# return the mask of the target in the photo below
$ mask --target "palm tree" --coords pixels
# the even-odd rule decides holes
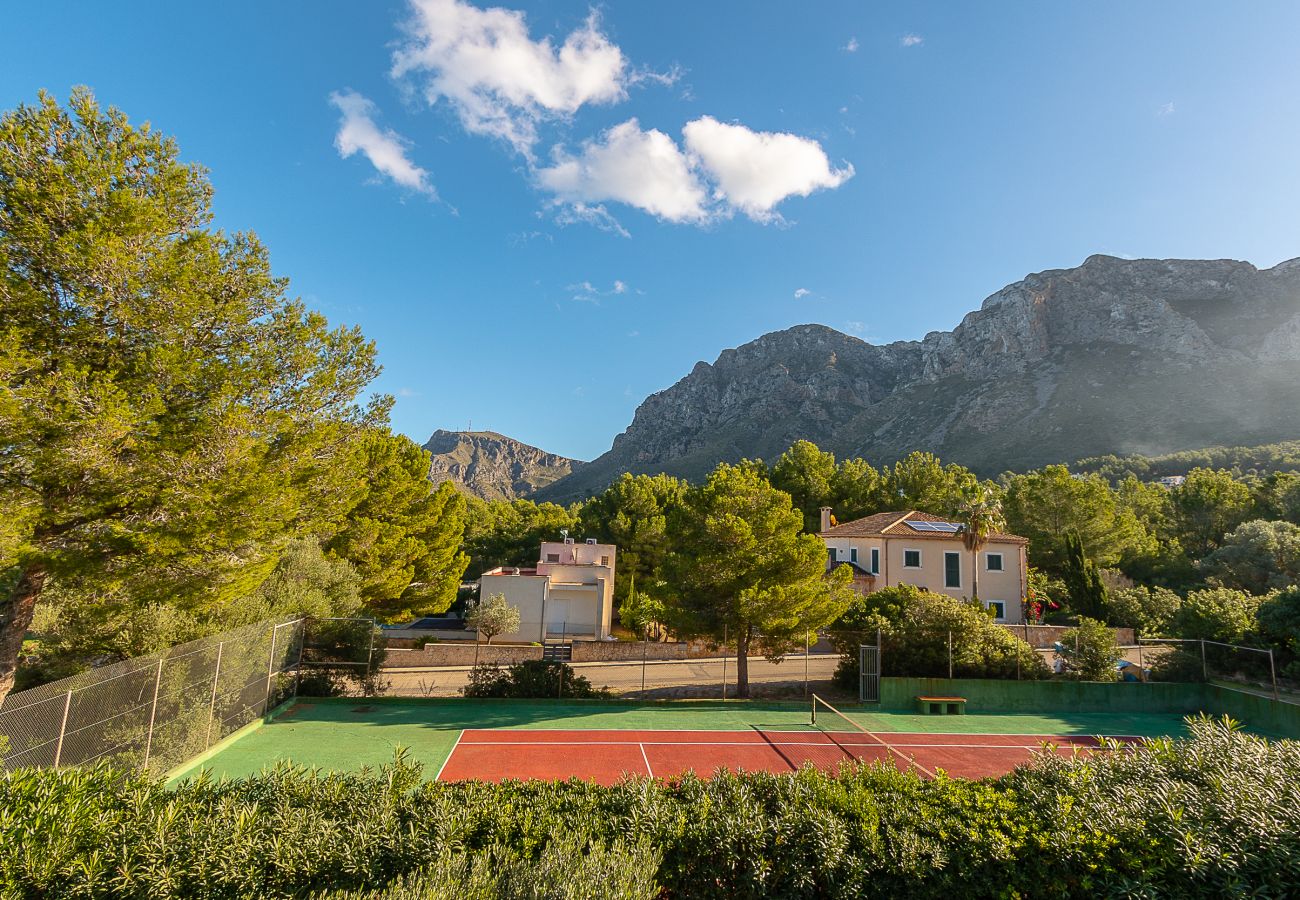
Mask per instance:
[[[972,554],[972,599],[978,600],[978,552],[989,542],[990,536],[1006,527],[1000,500],[989,490],[985,489],[981,495],[965,502],[960,511],[961,523],[960,534],[963,544]]]

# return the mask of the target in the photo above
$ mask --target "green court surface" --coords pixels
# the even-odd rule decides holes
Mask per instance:
[[[684,701],[662,702],[416,699],[330,699],[296,701],[280,710],[264,724],[234,736],[171,775],[173,781],[206,771],[217,779],[252,775],[283,760],[335,771],[354,771],[391,762],[398,747],[405,748],[411,760],[423,764],[425,777],[433,778],[448,758],[463,729],[525,729],[679,731],[792,731],[809,729],[810,707],[805,703],[761,703],[741,701]],[[1186,733],[1181,713],[1130,713],[974,714],[958,716],[928,716],[897,712],[867,712],[849,707],[842,710],[861,726],[876,732],[976,734],[1178,736]]]

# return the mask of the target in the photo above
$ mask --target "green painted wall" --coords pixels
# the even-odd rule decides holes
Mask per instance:
[[[913,710],[917,695],[967,697],[966,711],[972,713],[991,711],[1004,712],[1198,712],[1204,708],[1201,685],[1164,683],[1103,683],[1068,681],[1019,681],[984,679],[896,678],[881,678],[881,708],[895,710]]]
[[[1283,701],[1275,701],[1270,698],[1214,684],[1201,685],[1205,697],[1204,711],[1216,715],[1227,715],[1245,724],[1252,730],[1270,735],[1300,739],[1300,705]]]
[[[1300,705],[1213,684],[1189,683],[1105,683],[1066,681],[1017,681],[982,679],[900,678],[881,678],[881,710],[915,710],[917,695],[966,697],[966,713],[1001,712],[1029,713],[1060,712],[1168,713],[1228,715],[1257,732],[1273,736],[1300,738]]]

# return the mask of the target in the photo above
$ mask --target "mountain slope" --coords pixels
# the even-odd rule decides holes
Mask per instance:
[[[660,472],[697,479],[720,460],[754,457],[773,458],[799,437],[841,454],[860,455],[882,464],[921,448],[988,474],[1108,453],[1163,453],[1209,445],[1265,443],[1300,435],[1300,258],[1265,270],[1233,260],[1127,260],[1093,255],[1079,267],[1036,273],[995,293],[950,332],[932,332],[922,340],[875,346],[821,325],[805,325],[769,334],[698,366],[671,388],[647,398],[609,452],[538,494],[539,499],[572,499],[600,489],[622,471]]]
[[[423,447],[433,455],[429,477],[435,484],[450,480],[467,493],[486,500],[511,500],[531,493],[569,475],[584,464],[578,461],[546,452],[529,445],[493,432],[460,432],[437,430]]]

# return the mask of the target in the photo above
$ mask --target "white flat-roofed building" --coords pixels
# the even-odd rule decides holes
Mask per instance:
[[[551,638],[609,640],[612,621],[616,546],[589,541],[581,543],[567,539],[559,542],[543,542],[537,566],[529,568],[498,567],[484,573],[479,579],[479,595],[481,599],[499,593],[505,596],[507,603],[520,609],[521,624],[517,632],[500,635],[498,639],[510,641],[541,641]]]

